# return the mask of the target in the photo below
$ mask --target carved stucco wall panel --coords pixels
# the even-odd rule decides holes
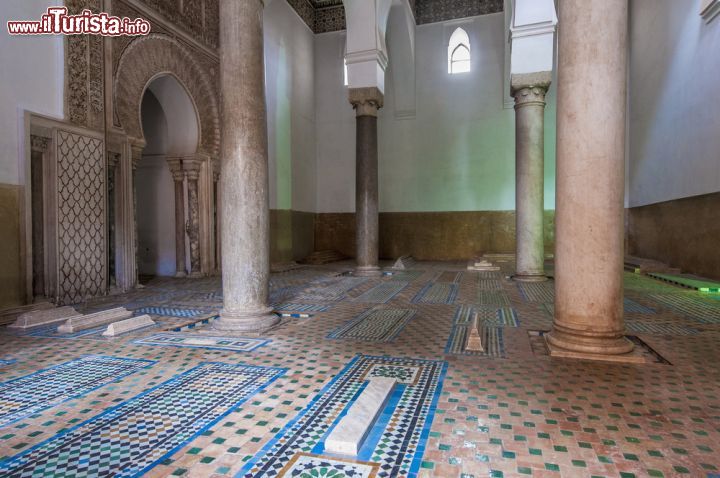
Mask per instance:
[[[104,295],[106,288],[106,176],[102,140],[69,132],[58,130],[57,143],[57,253],[58,285],[57,292],[58,302],[62,304],[74,304],[93,296]]]
[[[145,88],[152,79],[160,74],[166,73],[174,75],[187,90],[195,104],[200,122],[200,150],[214,156],[218,156],[220,143],[220,130],[217,85],[208,73],[207,67],[203,67],[192,52],[178,41],[166,35],[152,34],[145,37],[138,38],[129,43],[123,52],[119,62],[114,84],[114,101],[115,109],[120,125],[128,136],[138,139],[143,138],[140,114],[140,108]]]
[[[66,112],[68,120],[75,124],[89,127],[95,129],[103,128],[104,99],[103,88],[103,37],[88,35],[75,35],[66,37],[66,50],[67,58],[66,65],[67,93]],[[66,0],[65,4],[70,14],[80,14],[85,8],[97,13],[100,11],[100,0]]]
[[[113,3],[113,12],[119,12],[115,4],[131,8],[127,3],[141,4],[151,9],[164,19],[164,21],[172,23],[173,27],[185,31],[196,41],[211,49],[217,49],[219,42],[219,0],[193,0],[189,1],[169,0],[120,0]],[[157,32],[157,24],[150,19],[153,26],[152,32]],[[133,18],[141,15],[121,15]]]

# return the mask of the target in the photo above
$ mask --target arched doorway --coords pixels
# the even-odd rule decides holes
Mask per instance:
[[[141,107],[141,124],[146,143],[136,174],[137,228],[138,234],[138,271],[141,277],[156,276],[183,276],[186,272],[199,274],[199,254],[197,236],[198,208],[197,185],[199,166],[196,156],[200,134],[198,115],[192,100],[183,85],[172,75],[164,74],[156,77],[149,82],[143,95]],[[192,264],[195,256],[198,264]]]
[[[220,125],[216,73],[217,64],[198,55],[175,39],[163,34],[153,33],[133,40],[123,49],[116,68],[113,84],[113,152],[119,153],[117,215],[113,222],[117,230],[110,240],[115,247],[112,252],[116,266],[113,271],[119,290],[128,290],[136,284],[139,273],[169,274],[171,259],[175,256],[181,259],[176,271],[189,271],[193,277],[217,273],[219,243],[216,232],[218,225],[214,215],[220,171],[219,167]],[[172,256],[167,253],[167,243],[153,251],[153,229],[158,227],[159,212],[147,211],[148,206],[159,202],[149,193],[162,194],[162,202],[173,204],[195,203],[197,207],[182,212],[181,220],[171,222],[178,225],[178,230],[161,230],[167,242],[177,235],[176,244],[190,243]],[[175,144],[171,136],[175,134],[188,142],[191,136],[194,147],[171,151],[146,149],[146,134],[152,135],[153,121],[147,118],[143,120],[142,104],[148,92],[156,98],[155,111],[160,110],[167,123],[167,142]],[[186,150],[194,152],[194,158],[181,157],[181,188],[177,188],[177,181],[168,182],[167,170],[141,171],[136,169],[150,164],[142,158],[155,154],[186,155]],[[183,102],[193,114],[175,112],[172,96],[188,98]],[[175,119],[195,117],[196,123],[187,125],[190,130],[171,124]],[[183,219],[197,219],[191,223],[192,240],[186,240]],[[166,178],[159,181],[160,189],[153,189],[152,177],[163,174]],[[138,233],[138,218],[142,223],[143,233],[142,246]],[[187,248],[190,249],[190,269],[186,265]],[[191,167],[190,182],[184,167]],[[176,192],[168,196],[169,183]],[[184,199],[173,201],[176,194]],[[174,216],[165,214],[164,221]],[[142,272],[138,267],[142,261]]]

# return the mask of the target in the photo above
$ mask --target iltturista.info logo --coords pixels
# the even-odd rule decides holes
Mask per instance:
[[[83,10],[79,15],[69,15],[67,7],[49,7],[39,21],[7,21],[8,33],[12,35],[72,35],[83,34],[107,36],[138,36],[150,34],[151,26],[147,20],[140,18],[132,19],[125,17],[112,16],[104,12],[94,13],[90,10]]]

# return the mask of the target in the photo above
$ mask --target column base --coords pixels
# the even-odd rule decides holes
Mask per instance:
[[[205,276],[204,275],[202,272],[194,271],[196,272],[192,272],[186,277],[193,279],[201,278]]]
[[[601,356],[617,356],[631,353],[635,345],[622,335],[615,335],[605,332],[606,333],[587,331],[584,333],[573,330],[556,323],[550,333],[546,335],[546,341],[551,350],[551,356],[553,350],[558,354],[564,353],[598,355]]]
[[[518,273],[512,276],[512,280],[519,282],[543,282],[548,280],[548,277],[543,273]]]
[[[234,311],[222,310],[218,319],[212,322],[212,327],[217,330],[225,331],[248,332],[264,332],[280,322],[280,317],[272,312],[272,307],[264,307],[256,310],[242,311]]]
[[[177,271],[174,276],[176,278],[183,278],[187,277],[187,273],[184,271]]]
[[[546,344],[551,357],[598,361],[618,363],[634,363],[638,364],[652,362],[641,351],[637,350],[622,354],[603,354],[582,352],[564,349],[552,344],[546,335]],[[627,341],[624,337],[623,339]]]
[[[358,266],[354,271],[353,275],[363,277],[372,277],[381,276],[382,272],[379,266]]]

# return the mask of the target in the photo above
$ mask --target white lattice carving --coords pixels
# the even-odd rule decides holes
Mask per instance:
[[[58,208],[57,212],[58,252],[58,301],[64,304],[82,302],[85,298],[105,294],[106,268],[106,212],[106,176],[102,140],[59,130],[58,134],[57,149]]]

